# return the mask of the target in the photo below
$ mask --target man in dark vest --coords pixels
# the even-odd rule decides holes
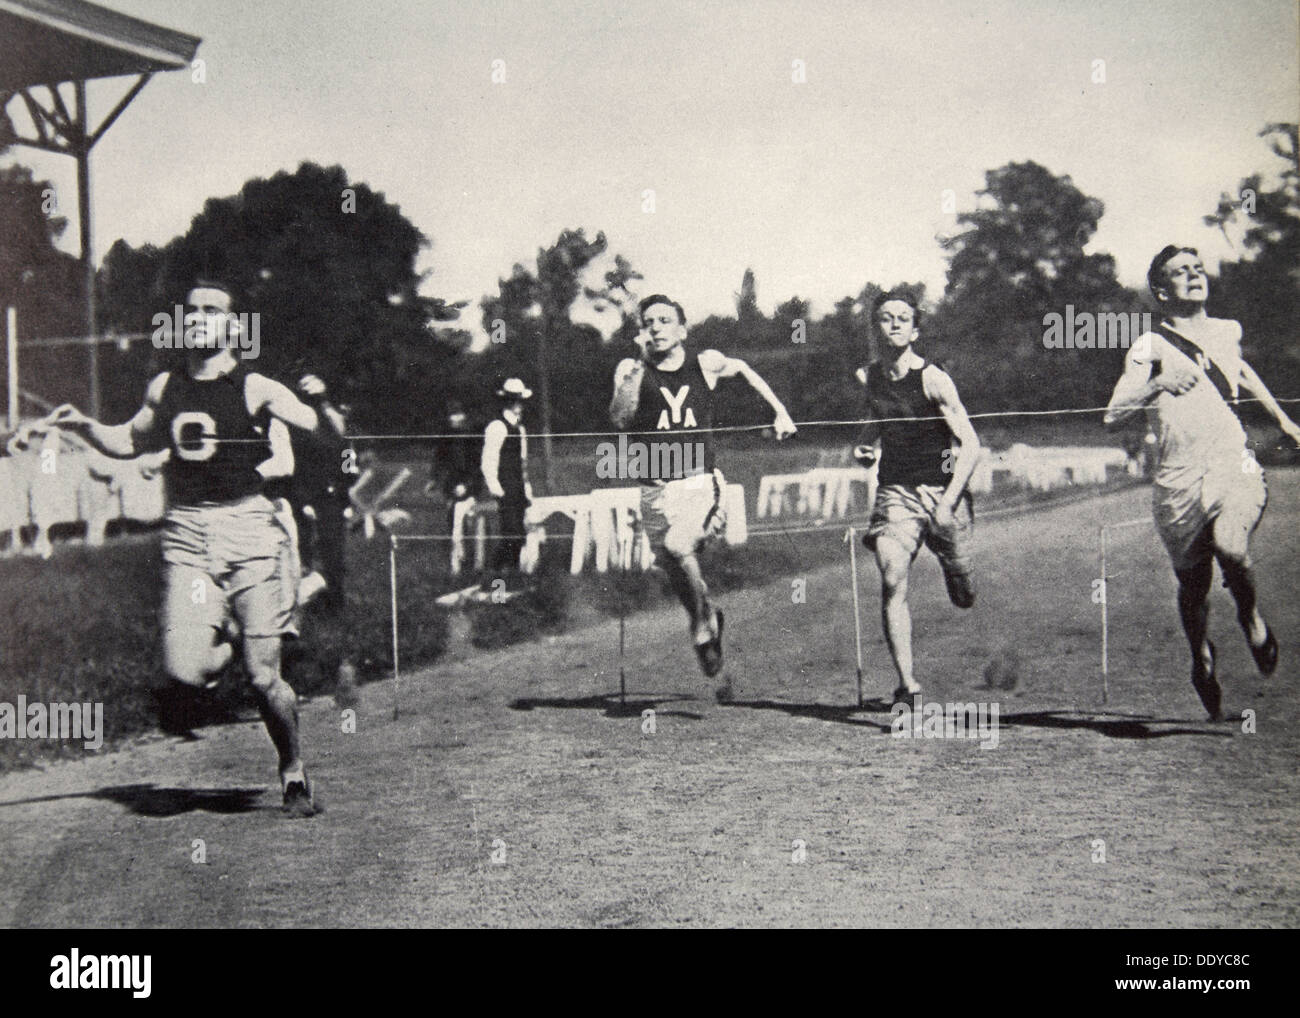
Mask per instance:
[[[713,678],[723,669],[723,612],[711,608],[697,555],[706,541],[722,533],[726,523],[722,495],[726,483],[713,458],[714,391],[720,378],[743,377],[776,413],[773,426],[777,440],[793,435],[796,429],[785,408],[762,377],[745,362],[710,349],[688,354],[686,319],[681,305],[659,293],[640,301],[642,357],[624,359],[616,368],[610,414],[615,427],[628,432],[629,448],[637,442],[652,476],[637,476],[641,483],[641,520],[653,549],[688,615],[692,641],[703,672]],[[717,692],[725,699],[729,684]]]
[[[505,579],[507,584],[518,574],[520,554],[524,546],[525,513],[532,500],[532,491],[527,472],[527,433],[522,421],[525,403],[533,394],[519,378],[508,378],[501,383],[496,392],[501,411],[485,428],[480,464],[484,488],[488,496],[497,500],[500,532],[485,584],[496,578]]]
[[[959,608],[969,608],[975,600],[969,545],[974,520],[967,485],[979,459],[979,441],[949,374],[919,356],[912,347],[919,337],[920,311],[914,295],[904,289],[879,294],[872,309],[872,319],[881,339],[883,358],[857,373],[858,382],[865,387],[868,413],[876,437],[862,459],[875,465],[875,497],[864,543],[874,551],[882,579],[882,619],[884,632],[900,681],[894,695],[895,702],[912,702],[921,689],[913,673],[911,614],[907,599],[910,567],[923,543],[936,555],[943,571],[950,600]]]
[[[268,731],[278,751],[284,807],[293,816],[308,816],[318,812],[300,753],[296,693],[281,676],[282,639],[294,633],[295,584],[286,572],[288,534],[263,491],[268,475],[283,476],[279,462],[287,456],[292,471],[292,451],[272,449],[272,433],[285,424],[313,432],[318,426],[317,414],[282,384],[245,368],[235,355],[231,290],[222,284],[200,281],[187,294],[184,324],[185,361],[181,368],[161,373],[148,384],[144,404],[128,423],[108,427],[69,406],[60,407],[50,419],[61,427],[75,429],[104,454],[124,458],[164,449],[170,454],[163,468],[168,504],[163,534],[164,587],[162,609],[164,665],[171,679],[190,687],[201,687],[231,659],[234,646],[225,638],[228,613],[242,632],[244,662]]]
[[[1216,560],[1238,607],[1238,619],[1260,673],[1270,675],[1276,669],[1280,647],[1259,611],[1248,541],[1261,518],[1267,501],[1266,478],[1251,452],[1235,407],[1242,387],[1252,392],[1292,441],[1300,445],[1300,428],[1290,419],[1241,355],[1242,330],[1239,322],[1207,316],[1208,278],[1196,249],[1169,245],[1159,252],[1149,267],[1148,285],[1164,316],[1157,329],[1139,337],[1131,347],[1105,416],[1107,426],[1117,426],[1143,409],[1159,445],[1152,500],[1156,527],[1169,554],[1179,586],[1178,607],[1192,657],[1191,681],[1211,720],[1220,718],[1222,692],[1217,676],[1214,644],[1208,637],[1208,596]]]

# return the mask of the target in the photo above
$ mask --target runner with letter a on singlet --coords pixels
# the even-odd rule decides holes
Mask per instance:
[[[624,359],[616,368],[610,414],[617,429],[628,432],[628,447],[637,442],[651,469],[641,480],[641,515],[651,546],[687,612],[694,646],[702,669],[711,678],[722,670],[723,613],[710,605],[697,554],[705,542],[723,532],[726,523],[723,496],[725,481],[713,458],[714,390],[720,378],[743,377],[775,412],[773,428],[778,441],[796,433],[786,409],[765,381],[745,362],[710,349],[692,355],[685,350],[686,320],[681,305],[658,293],[640,302],[642,357]],[[720,700],[730,696],[729,682],[717,691]]]

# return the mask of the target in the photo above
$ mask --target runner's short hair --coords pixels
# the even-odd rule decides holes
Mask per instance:
[[[1176,256],[1186,253],[1199,257],[1199,251],[1192,247],[1171,244],[1164,247],[1153,259],[1148,270],[1147,279],[1149,290],[1154,298],[1158,289],[1163,289],[1167,282],[1164,273],[1165,265]]]
[[[675,308],[679,324],[685,324],[686,318],[683,308],[679,303],[662,294],[653,294],[640,301],[638,307],[639,315],[643,315],[648,308],[657,304],[663,304]]]
[[[888,291],[881,292],[873,302],[871,310],[871,319],[873,324],[880,309],[885,303],[897,300],[908,304],[914,312],[914,324],[919,326],[922,317],[922,313],[916,294],[910,287],[897,287]]]

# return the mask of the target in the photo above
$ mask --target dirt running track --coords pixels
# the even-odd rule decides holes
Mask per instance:
[[[1282,643],[1282,665],[1270,681],[1255,674],[1225,592],[1216,585],[1212,610],[1230,721],[1208,724],[1190,687],[1167,563],[1149,525],[1114,535],[1110,705],[1099,699],[1099,607],[1091,601],[1099,524],[1148,515],[1147,488],[1015,516],[982,519],[978,535],[979,603],[964,615],[948,605],[937,566],[924,554],[912,576],[919,676],[934,699],[1000,702],[1000,742],[893,739],[885,706],[853,711],[853,633],[846,565],[809,573],[806,604],[792,604],[790,581],[727,597],[727,651],[737,702],[720,706],[694,664],[678,609],[643,614],[628,623],[629,708],[617,708],[616,623],[404,676],[402,718],[392,720],[393,682],[364,687],[355,735],[341,732],[340,710],[327,698],[303,706],[307,756],[328,813],[304,822],[280,816],[271,744],[258,723],[205,730],[198,741],[152,738],[115,754],[0,777],[0,924],[7,926],[961,926],[1296,926],[1300,916],[1300,702],[1296,683],[1300,648],[1300,474],[1273,472],[1270,507],[1256,541],[1264,606]],[[863,608],[868,695],[882,697],[896,684],[880,635],[875,570],[864,557]],[[1024,656],[1015,692],[981,689],[986,662],[1012,644]],[[642,709],[656,708],[655,734],[642,733]],[[1241,711],[1254,710],[1258,732],[1243,734]],[[207,863],[192,861],[201,838]]]

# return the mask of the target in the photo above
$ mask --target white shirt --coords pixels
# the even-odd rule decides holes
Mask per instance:
[[[1148,421],[1158,440],[1159,460],[1156,483],[1165,487],[1187,488],[1213,468],[1240,469],[1248,439],[1235,413],[1227,406],[1202,368],[1157,333],[1145,333],[1131,346],[1126,359],[1126,374],[1112,397],[1109,410],[1131,403],[1138,390],[1150,380],[1154,364],[1160,362],[1165,370],[1175,363],[1198,374],[1198,383],[1180,396],[1163,390],[1145,406]],[[1242,369],[1240,324],[1233,320],[1209,318],[1172,329],[1202,348],[1226,376],[1234,396],[1238,393]]]

